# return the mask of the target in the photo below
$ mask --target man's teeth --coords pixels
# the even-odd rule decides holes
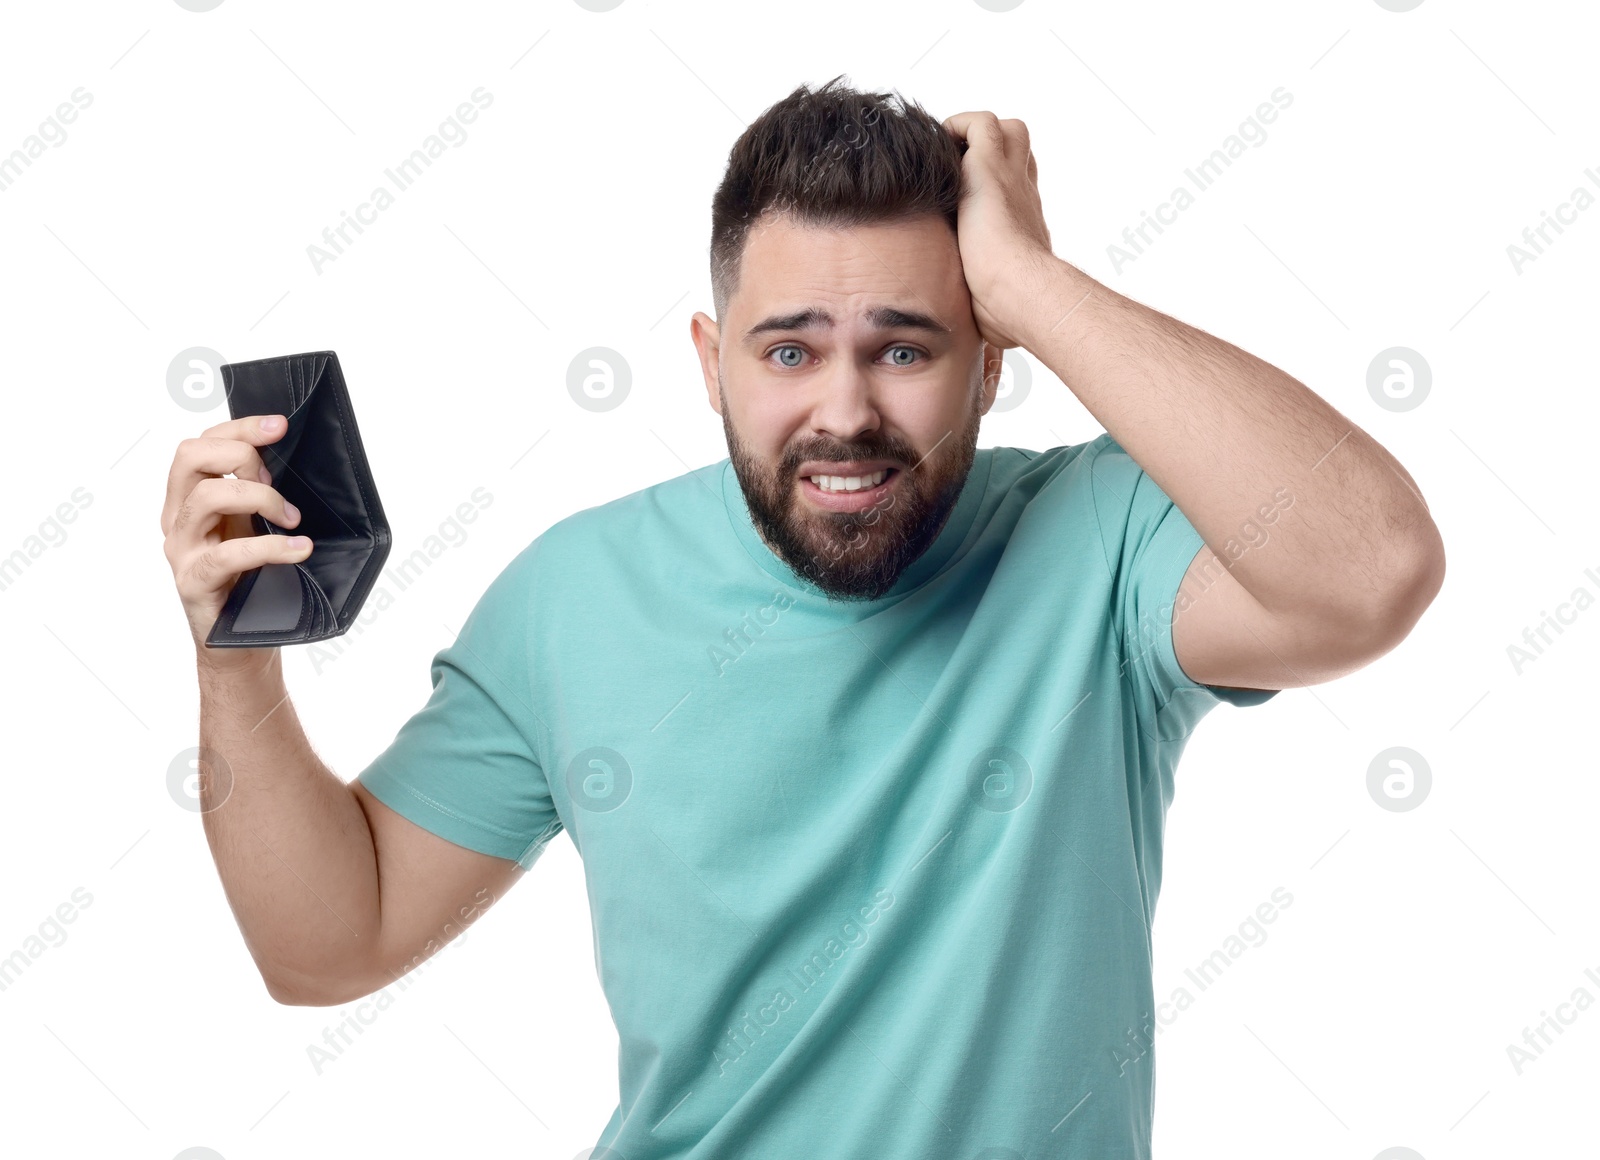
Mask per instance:
[[[853,476],[849,477],[817,475],[808,477],[819,489],[826,491],[852,491],[878,486],[889,473],[888,469],[882,469],[867,476]]]

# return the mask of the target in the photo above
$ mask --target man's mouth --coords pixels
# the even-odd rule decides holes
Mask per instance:
[[[864,476],[814,475],[807,478],[821,490],[835,493],[857,491],[878,486],[893,470],[885,468]]]
[[[817,474],[801,477],[802,493],[815,505],[834,511],[860,511],[882,501],[894,487],[900,472],[898,468],[884,468],[867,474],[846,476]]]

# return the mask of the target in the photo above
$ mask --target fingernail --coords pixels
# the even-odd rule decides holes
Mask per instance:
[[[270,472],[264,464],[258,474],[259,481],[265,484],[270,485],[272,481],[272,477]]]
[[[259,424],[262,430],[269,432],[274,431],[278,429],[283,420],[278,416],[268,416],[262,418]]]
[[[300,518],[300,512],[294,505],[286,500],[284,503],[285,511],[289,519],[294,522],[298,522]]]

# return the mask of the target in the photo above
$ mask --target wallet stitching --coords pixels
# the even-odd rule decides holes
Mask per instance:
[[[353,415],[345,411],[345,391],[334,392],[334,401],[340,417],[339,430],[347,450],[347,456],[352,467],[352,472],[364,503],[363,515],[368,525],[376,525],[373,517],[374,497],[369,495],[365,478],[366,473],[355,469],[358,453],[351,440],[349,433],[354,424]],[[377,568],[387,556],[387,552],[380,552],[374,527],[373,553],[368,563],[352,588],[352,597],[358,590],[364,603],[367,592],[375,581]],[[340,386],[343,386],[342,373],[339,373]],[[337,612],[334,621],[337,625]]]

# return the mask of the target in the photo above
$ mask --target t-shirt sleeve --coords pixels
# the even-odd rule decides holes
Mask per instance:
[[[1096,516],[1113,584],[1111,617],[1122,655],[1122,673],[1131,687],[1141,729],[1151,736],[1170,740],[1187,735],[1208,711],[1223,701],[1243,708],[1264,703],[1279,690],[1239,689],[1201,684],[1189,678],[1178,662],[1172,639],[1172,620],[1182,579],[1205,540],[1173,502],[1108,433],[1097,440],[1090,466]]]
[[[527,871],[561,826],[539,755],[545,727],[533,703],[530,612],[535,606],[533,582],[538,540],[516,556],[487,588],[452,643],[435,654],[431,664],[432,692],[426,704],[403,724],[389,746],[356,778],[379,801],[430,832],[469,849],[513,860]]]

